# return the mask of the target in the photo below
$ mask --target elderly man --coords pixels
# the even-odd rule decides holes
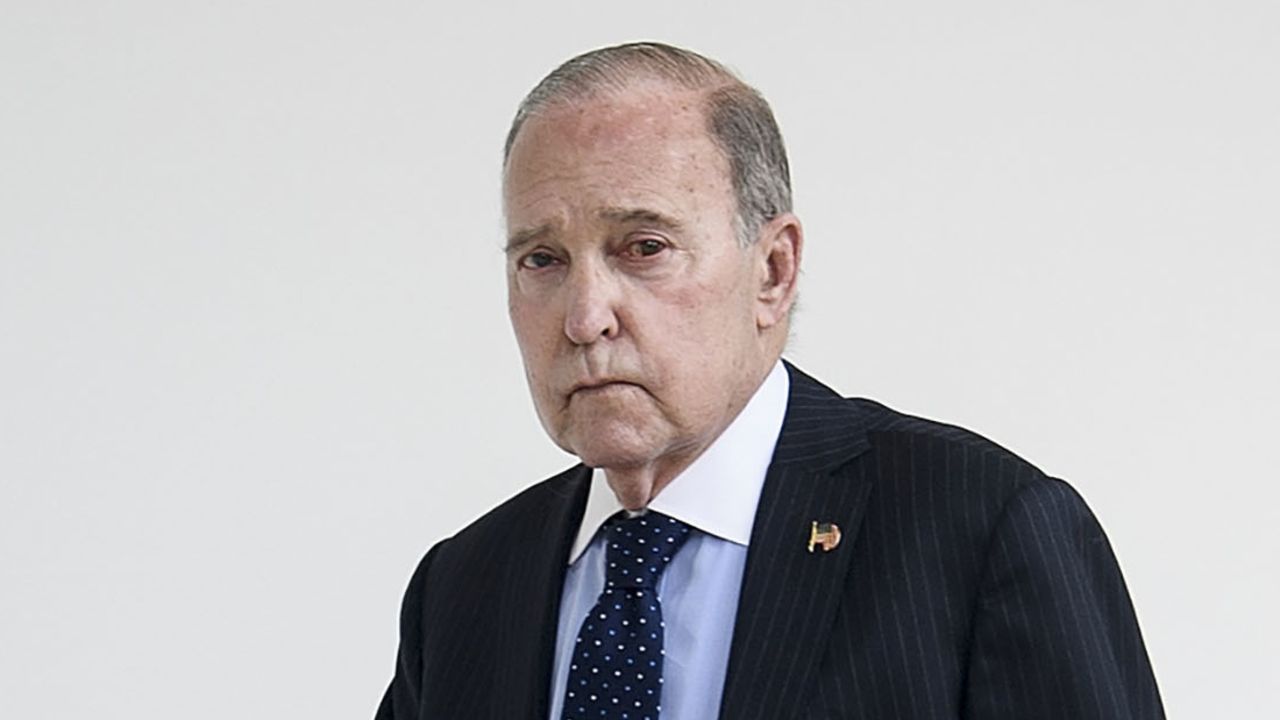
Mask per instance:
[[[638,43],[594,51],[565,62],[522,102],[507,138],[504,181],[509,309],[536,409],[549,436],[583,463],[524,491],[426,553],[405,594],[396,672],[377,715],[380,720],[440,718],[645,718],[671,720],[810,718],[1159,718],[1163,710],[1124,583],[1102,530],[1076,492],[1009,452],[967,431],[898,413],[868,400],[846,400],[782,360],[805,237],[791,206],[788,166],[779,133],[766,101],[714,61],[668,45]]]

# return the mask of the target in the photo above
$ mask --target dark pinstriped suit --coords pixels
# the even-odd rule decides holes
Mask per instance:
[[[788,364],[792,382],[786,418],[763,489],[749,550],[720,716],[723,720],[803,718],[1164,718],[1162,706],[1123,579],[1101,528],[1077,493],[1002,448],[967,431],[897,413],[871,401],[844,399]],[[558,606],[569,548],[583,514],[590,472],[580,465],[528,489],[430,550],[414,574],[403,602],[401,643],[395,676],[378,712],[378,720],[457,718],[546,719]],[[808,553],[806,546],[812,520],[837,522],[846,536],[835,551]]]

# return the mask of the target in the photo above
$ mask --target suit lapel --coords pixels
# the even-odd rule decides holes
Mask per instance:
[[[509,621],[505,650],[492,660],[504,664],[509,682],[502,685],[511,691],[495,705],[507,708],[504,717],[545,720],[550,710],[549,697],[559,610],[569,551],[582,519],[591,475],[590,468],[578,465],[548,482],[548,491],[540,504],[529,516],[529,542],[513,550],[519,555],[510,565],[512,578],[507,587],[520,588],[508,602]]]
[[[871,485],[855,479],[841,467],[868,447],[865,429],[853,405],[787,363],[791,384],[785,421],[766,478],[755,519],[734,630],[720,714],[721,719],[757,717],[781,720],[802,713],[814,678],[812,670],[824,652],[845,581]],[[813,521],[837,523],[843,536],[839,546],[828,552],[816,547],[811,553],[808,544]]]

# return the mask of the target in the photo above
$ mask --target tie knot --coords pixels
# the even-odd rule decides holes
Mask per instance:
[[[651,511],[643,515],[617,518],[607,525],[606,578],[606,589],[638,589],[655,588],[662,572],[690,535],[691,528],[684,523],[663,514]]]

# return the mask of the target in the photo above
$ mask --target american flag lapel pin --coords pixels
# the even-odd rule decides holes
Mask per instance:
[[[813,520],[808,545],[808,552],[813,553],[815,545],[820,546],[826,553],[837,547],[841,539],[841,533],[839,527],[833,523],[820,523]]]

